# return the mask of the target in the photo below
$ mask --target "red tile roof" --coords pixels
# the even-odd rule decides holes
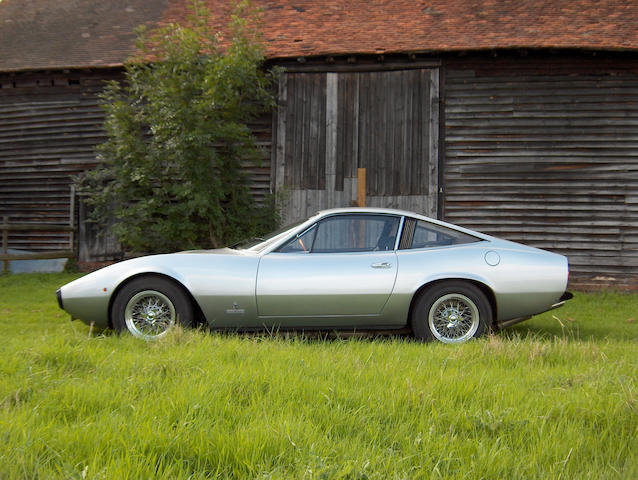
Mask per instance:
[[[545,48],[638,49],[638,2],[634,0],[386,0],[320,1],[262,0],[258,3],[264,7],[265,37],[270,57],[324,54],[396,52],[427,52],[508,48],[518,47]]]
[[[638,50],[638,1],[632,0],[253,0],[253,4],[260,8],[267,56],[271,58],[362,53],[431,52],[498,49],[505,48],[569,48],[607,50]],[[186,15],[187,0],[69,0],[54,2],[47,0],[0,0],[0,70],[73,66],[103,66],[122,63],[134,50],[134,35],[130,32],[135,25],[182,21]],[[228,0],[205,0],[214,15],[213,24],[220,29],[226,24],[232,3]]]

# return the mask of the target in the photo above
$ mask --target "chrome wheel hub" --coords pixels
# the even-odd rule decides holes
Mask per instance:
[[[477,306],[472,300],[461,294],[449,294],[441,297],[434,302],[428,314],[428,321],[431,332],[437,339],[445,343],[457,343],[465,341],[474,336],[478,328],[480,318]]]
[[[152,339],[164,336],[175,323],[176,317],[174,306],[170,299],[160,292],[149,290],[140,292],[133,296],[128,302],[125,308],[125,322],[129,331],[135,336],[146,339]]]
[[[447,328],[449,329],[457,327],[459,323],[461,320],[461,315],[455,310],[451,311],[453,312],[447,312],[447,319],[449,323],[447,324]]]

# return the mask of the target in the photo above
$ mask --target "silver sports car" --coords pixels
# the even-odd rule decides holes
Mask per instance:
[[[348,208],[322,211],[307,220],[246,244],[217,250],[192,251],[135,258],[106,267],[63,286],[57,292],[58,304],[73,317],[100,327],[110,327],[146,339],[162,337],[177,323],[188,326],[203,322],[215,329],[250,330],[258,329],[349,330],[411,330],[418,339],[455,343],[482,335],[492,327],[504,327],[559,306],[572,296],[566,289],[568,278],[567,257],[493,237],[406,211],[371,208]]]

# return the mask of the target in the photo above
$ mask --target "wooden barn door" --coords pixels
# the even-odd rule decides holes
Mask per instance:
[[[276,148],[274,155],[273,186],[278,193],[283,193],[283,221],[291,221],[308,216],[321,209],[354,205],[357,193],[357,168],[366,168],[366,206],[401,208],[436,217],[437,209],[439,115],[439,71],[435,67],[394,71],[333,73],[286,73],[280,83],[280,106],[277,117]]]

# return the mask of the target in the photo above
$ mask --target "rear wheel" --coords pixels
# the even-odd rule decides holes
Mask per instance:
[[[133,280],[122,288],[118,293],[114,301],[111,316],[113,327],[118,333],[127,330],[134,336],[147,340],[160,338],[166,335],[171,328],[178,323],[184,326],[191,326],[193,322],[193,307],[189,297],[181,288],[170,281],[159,277],[140,277]]]
[[[486,296],[479,288],[472,284],[460,281],[450,281],[437,284],[423,292],[417,300],[412,313],[412,327],[416,337],[426,341],[436,340],[446,343],[461,343],[473,338],[478,337],[487,331],[492,322],[492,309]]]

